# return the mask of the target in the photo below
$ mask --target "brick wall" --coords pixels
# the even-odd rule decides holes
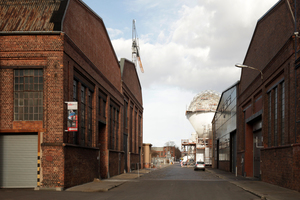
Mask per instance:
[[[119,172],[122,173],[124,172],[124,153],[117,152],[111,151],[109,153],[109,173],[110,177],[114,176],[119,174]]]
[[[65,185],[64,185],[66,188],[92,181],[95,179],[93,178],[99,178],[99,174],[100,170],[99,160],[97,158],[99,154],[99,150],[97,149],[86,148],[78,147],[66,146],[64,150],[65,154],[65,164],[64,168],[65,174],[64,172],[65,180]]]
[[[299,180],[300,176],[300,172],[299,168],[300,164],[300,146],[298,145],[292,146],[288,145],[283,147],[265,149],[261,151],[261,158],[263,162],[261,164],[262,176],[262,180],[266,182],[295,190],[300,191]]]
[[[108,178],[110,162],[115,163],[114,155],[110,156],[107,143],[108,142],[109,108],[111,98],[120,108],[119,133],[119,147],[117,151],[122,152],[123,109],[124,99],[122,87],[120,67],[102,19],[89,10],[79,0],[70,1],[64,22],[63,33],[50,35],[1,35],[0,47],[0,132],[19,132],[26,129],[26,132],[39,132],[41,148],[41,187],[68,187],[91,180],[95,177],[95,170],[98,174],[99,165],[97,168],[96,152],[95,148],[100,148],[100,172],[101,178]],[[75,71],[94,87],[92,122],[93,120],[93,139],[92,148],[83,148],[63,147],[63,145],[74,142],[72,134],[65,132],[67,125],[67,113],[65,101],[73,101],[73,82]],[[14,121],[13,110],[13,67],[42,68],[44,73],[43,106],[44,110],[43,121]],[[137,76],[133,82],[129,81],[130,87],[127,92],[134,106],[138,114],[143,113],[141,89]],[[106,110],[107,115],[104,127],[99,126],[97,113],[99,109],[98,95],[99,89],[107,95]],[[137,152],[142,143],[142,136],[135,135],[133,141]],[[128,154],[128,167],[131,161],[137,163],[140,155],[134,155],[132,160]],[[121,174],[125,170],[124,155],[121,153]],[[78,158],[82,158],[88,167],[82,168]],[[79,175],[74,176],[74,172],[69,168],[73,168]],[[141,121],[141,131],[144,126]],[[136,122],[134,129],[138,127]],[[116,170],[112,169],[112,174]]]
[[[108,159],[109,151],[107,150],[103,151],[100,151],[100,175],[102,179],[108,178],[109,164],[109,157]]]
[[[124,60],[124,68],[123,70],[122,79],[126,85],[126,86],[130,91],[133,95],[135,99],[134,100],[141,105],[142,105],[142,95],[140,82],[137,74],[137,70],[138,70],[133,63],[125,59]]]
[[[13,108],[14,104],[13,97],[13,70],[11,69],[0,69],[0,113],[1,111],[0,118],[0,129],[11,129],[13,125],[12,122],[14,118],[13,115]]]
[[[230,166],[230,161],[219,161],[219,169],[230,172],[231,171]]]
[[[117,90],[121,91],[121,74],[117,58],[106,30],[106,28],[102,20],[92,12],[85,7],[79,0],[73,0],[75,1],[70,1],[68,7],[64,21],[63,32],[65,32],[80,49],[88,58],[101,72]]]
[[[262,68],[269,63],[285,44],[286,42],[291,36],[294,31],[294,25],[291,20],[290,12],[287,5],[286,6],[286,1],[281,1],[276,7],[276,9],[273,9],[272,12],[269,12],[258,22],[255,30],[247,53],[245,57],[244,64],[260,69],[266,71]],[[258,71],[253,70],[249,69],[243,69],[242,72],[240,86],[242,92],[250,85],[254,84],[253,81],[255,77],[258,77],[258,81],[260,79],[260,75]],[[275,41],[277,42],[270,42]]]
[[[2,102],[0,108],[2,114],[0,117],[0,129],[10,129],[14,128],[21,129],[33,129],[42,128],[40,122],[37,122],[38,124],[24,122],[13,122],[13,83],[14,85],[13,76],[13,67],[21,67],[30,68],[35,67],[44,68],[44,80],[47,80],[48,76],[50,76],[50,72],[48,69],[50,65],[48,58],[52,57],[56,59],[57,64],[57,59],[61,54],[58,52],[62,50],[62,41],[60,35],[51,35],[47,36],[35,35],[14,35],[12,36],[1,36],[0,49],[1,49],[0,54],[1,72],[1,87],[0,94],[1,96],[0,101]],[[44,97],[44,109],[48,99]],[[48,89],[47,85],[44,85],[44,92]],[[61,74],[58,70],[56,74]],[[59,78],[59,75],[55,78]],[[55,75],[51,74],[53,76]]]
[[[108,80],[91,61],[82,53],[78,46],[71,41],[68,35],[64,35],[66,43],[65,46],[65,63],[69,67],[64,71],[69,71],[69,77],[65,84],[70,88],[65,90],[68,95],[66,95],[68,101],[73,101],[73,91],[72,91],[74,75],[75,74],[74,70],[76,70],[76,73],[80,75],[82,79],[80,81],[85,81],[92,85],[94,90],[93,97],[93,113],[92,117],[93,125],[93,147],[100,148],[101,153],[100,156],[101,168],[100,172],[101,178],[108,178],[109,164],[110,160],[114,158],[109,158],[108,143],[108,133],[110,125],[110,113],[109,111],[111,98],[120,108],[120,116],[122,116],[123,110],[122,108],[123,104],[123,97],[121,93],[114,87],[112,85]],[[107,95],[106,108],[106,112],[105,125],[99,125],[98,119],[99,103],[98,97],[99,93],[99,89]],[[121,135],[123,117],[120,117],[119,122],[119,151],[123,142]],[[111,71],[112,75],[115,71]],[[78,98],[80,98],[80,94],[78,94]],[[124,169],[120,172],[123,173]],[[64,137],[68,139],[68,136]],[[122,161],[124,163],[124,157]]]
[[[133,109],[132,116],[132,127],[129,124],[128,128],[132,128],[132,131],[126,129],[124,132],[128,131],[129,135],[128,139],[129,143],[128,150],[132,149],[130,156],[136,157],[138,155],[139,156],[143,154],[143,147],[142,149],[143,141],[143,107],[141,86],[140,84],[135,65],[132,62],[122,58],[120,63],[121,63],[122,76],[123,84],[123,93],[128,101],[129,108],[127,113],[129,117],[128,123],[130,120],[130,105]],[[139,163],[139,159],[131,158],[129,163],[128,161],[128,165],[130,169],[136,169],[136,163]],[[143,164],[143,155],[141,156],[140,167],[143,167],[142,162]],[[139,132],[139,125],[140,129],[141,132]],[[141,148],[140,152],[139,151],[139,148]]]
[[[132,170],[136,170],[142,166],[138,166],[139,160],[139,154],[137,154],[131,153],[130,156],[130,169]]]
[[[62,146],[42,146],[41,169],[41,187],[48,188],[53,188],[58,187],[63,188],[64,186],[64,155],[64,151]]]
[[[1,108],[0,129],[4,129],[10,132],[17,132],[25,130],[27,132],[44,132],[40,136],[39,140],[48,143],[63,143],[63,103],[63,90],[62,83],[64,75],[62,71],[62,46],[63,44],[61,35],[57,35],[13,35],[1,36],[0,60],[1,64],[1,86],[6,86],[0,90]],[[13,69],[17,67],[22,67],[23,69],[34,68],[42,68],[44,77],[43,94],[43,106],[44,110],[43,121],[14,121],[13,112],[13,104],[14,100],[13,91],[14,80]],[[41,159],[41,187],[63,187],[64,183],[64,172],[63,168],[64,164],[63,148],[58,146],[48,146],[44,145],[42,148]]]
[[[295,87],[295,72],[298,76],[297,85],[300,83],[300,73],[299,68],[295,71],[294,36],[293,38],[294,25],[291,19],[291,14],[288,8],[286,1],[281,1],[261,19],[259,20],[255,30],[244,61],[244,64],[260,69],[263,73],[263,80],[261,80],[258,71],[243,68],[241,77],[238,101],[237,143],[238,147],[238,154],[237,158],[238,174],[243,175],[243,170],[247,171],[247,176],[252,176],[253,166],[253,156],[251,150],[253,143],[252,133],[253,134],[252,126],[245,124],[249,113],[244,119],[244,111],[247,106],[252,105],[250,117],[253,117],[256,112],[262,110],[262,127],[263,143],[264,149],[261,150],[261,164],[262,180],[274,184],[299,191],[299,152],[300,132],[300,125],[296,121],[300,121],[299,108],[299,86]],[[272,113],[270,128],[268,126],[269,121],[268,114],[268,91],[273,89],[283,78],[285,85],[285,116],[284,120],[285,128],[283,133],[281,123],[281,111],[278,107],[278,117],[279,121],[274,121],[274,113]],[[277,126],[277,137],[275,136],[275,123]],[[263,96],[259,101],[255,101],[259,96]],[[283,137],[284,144],[281,143],[281,133]],[[274,101],[270,108],[275,109]],[[242,162],[242,156],[244,156],[244,168]],[[296,92],[298,95],[295,103],[295,96]],[[281,105],[280,97],[277,104]],[[271,93],[273,101],[275,95]],[[275,138],[277,138],[278,143],[274,142]],[[298,38],[298,50],[300,43]],[[268,137],[270,132],[272,137]],[[280,89],[277,94],[280,95]]]

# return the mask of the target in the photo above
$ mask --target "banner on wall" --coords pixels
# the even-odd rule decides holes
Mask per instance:
[[[64,102],[67,103],[68,117],[67,124],[68,128],[67,131],[78,131],[78,106],[77,102]]]

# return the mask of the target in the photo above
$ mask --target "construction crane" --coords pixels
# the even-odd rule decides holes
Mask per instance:
[[[144,71],[141,60],[140,55],[139,43],[136,29],[135,24],[135,20],[133,20],[132,33],[132,60],[135,64],[136,65],[137,65],[137,61],[138,61],[140,68],[141,72],[144,73]]]

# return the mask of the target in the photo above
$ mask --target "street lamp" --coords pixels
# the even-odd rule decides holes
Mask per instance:
[[[263,75],[262,71],[256,68],[250,66],[239,64],[234,65],[239,68],[248,68],[259,71],[261,75],[261,80],[263,80]]]

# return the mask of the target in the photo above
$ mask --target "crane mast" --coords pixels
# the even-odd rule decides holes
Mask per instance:
[[[144,71],[141,60],[140,56],[140,52],[138,38],[135,25],[135,20],[133,20],[132,31],[132,60],[135,64],[136,66],[138,61],[140,68],[140,69],[143,74],[144,72]]]

